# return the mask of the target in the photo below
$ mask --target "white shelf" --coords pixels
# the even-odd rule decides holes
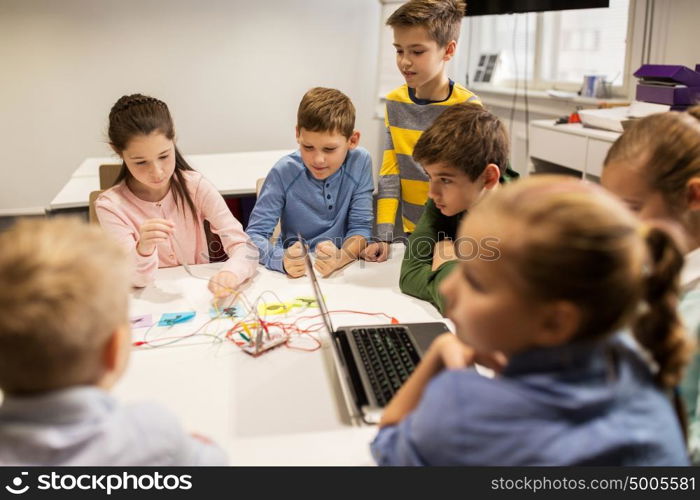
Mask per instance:
[[[553,120],[535,120],[530,123],[530,156],[534,159],[542,160],[569,168],[582,173],[584,178],[592,178],[596,180],[600,177],[602,170],[602,165],[608,150],[621,134],[616,132],[587,128],[579,124],[567,124],[555,125]]]

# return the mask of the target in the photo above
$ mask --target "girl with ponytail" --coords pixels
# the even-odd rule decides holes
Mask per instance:
[[[613,144],[606,158],[601,181],[603,186],[619,196],[644,220],[655,220],[673,228],[685,251],[685,258],[680,277],[680,300],[678,308],[691,340],[697,341],[700,331],[700,105],[685,113],[671,112],[649,116],[638,121]],[[680,383],[680,393],[685,404],[689,452],[693,463],[700,464],[700,356],[696,348],[685,376]],[[638,322],[639,333],[646,338],[654,333],[654,321],[662,321],[670,313],[661,311],[661,316],[653,317],[648,313],[647,318]],[[652,294],[648,301],[668,307],[673,306],[654,294],[653,287],[646,292]],[[664,257],[660,252],[658,257],[663,261]]]
[[[688,463],[681,427],[667,395],[680,380],[689,349],[685,333],[676,315],[677,281],[683,257],[673,241],[662,229],[645,227],[624,205],[599,187],[569,177],[535,176],[505,187],[477,206],[462,222],[456,245],[465,240],[464,257],[441,285],[448,317],[455,323],[456,335],[446,333],[435,340],[414,372],[386,408],[371,450],[379,464],[443,465],[683,465]],[[472,242],[487,239],[498,248],[498,255],[472,255]],[[495,370],[494,378],[484,377],[472,368],[475,362]],[[631,327],[636,341],[621,330]]]
[[[158,267],[205,263],[209,261],[209,253],[203,223],[207,219],[213,232],[219,236],[228,258],[221,271],[210,280],[209,289],[217,296],[229,294],[255,273],[259,254],[239,223],[232,215],[222,197],[213,185],[190,167],[177,148],[173,121],[167,105],[158,99],[138,94],[121,97],[110,110],[108,135],[111,146],[124,162],[115,186],[100,195],[95,204],[96,212],[101,225],[128,249],[136,265],[132,284],[137,287],[146,286],[153,278],[153,274]]]

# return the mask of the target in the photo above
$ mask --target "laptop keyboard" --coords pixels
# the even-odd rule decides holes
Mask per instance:
[[[351,331],[358,349],[376,399],[381,406],[385,406],[391,398],[413,371],[420,358],[405,328],[401,327],[387,327],[381,328],[354,329]]]

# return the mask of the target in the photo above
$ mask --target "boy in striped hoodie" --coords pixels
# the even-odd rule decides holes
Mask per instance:
[[[480,104],[479,98],[461,85],[448,78],[445,67],[455,54],[461,21],[465,13],[465,3],[460,0],[411,0],[395,11],[386,22],[393,29],[398,68],[406,80],[405,84],[386,95],[385,125],[386,129],[385,146],[379,180],[375,242],[368,245],[362,255],[367,261],[384,261],[388,258],[389,244],[394,236],[394,224],[399,208],[405,233],[413,232],[427,201],[428,179],[422,168],[412,159],[413,149],[424,130],[428,128],[438,116],[452,105],[465,102]]]

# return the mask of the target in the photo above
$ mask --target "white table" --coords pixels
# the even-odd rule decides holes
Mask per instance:
[[[608,150],[621,134],[617,132],[588,128],[580,124],[567,124],[555,125],[553,120],[535,120],[530,123],[530,156],[535,159],[540,159],[581,172],[584,178],[600,178],[603,162]]]
[[[190,165],[201,173],[214,184],[222,195],[250,195],[256,193],[256,180],[265,177],[277,160],[293,150],[288,149],[267,151],[215,154],[188,155],[185,157]],[[74,172],[69,180],[51,202],[48,208],[51,211],[63,209],[86,208],[90,192],[99,190],[99,165],[107,163],[120,163],[119,158],[114,157],[86,158]]]
[[[319,351],[301,352],[279,347],[255,359],[230,342],[217,344],[213,338],[190,339],[177,346],[134,350],[127,372],[114,390],[121,401],[156,400],[176,413],[186,429],[208,435],[227,450],[232,465],[372,465],[368,444],[376,433],[376,427],[351,426],[342,400],[328,339],[324,334],[325,343]],[[394,244],[390,261],[380,264],[357,261],[320,283],[330,310],[347,309],[370,312],[384,312],[404,322],[446,321],[431,304],[402,294],[397,286],[404,245]],[[154,319],[164,312],[197,311],[196,320],[173,327],[171,331],[149,331],[149,339],[190,333],[207,320],[210,300],[206,281],[194,279],[179,267],[158,270],[156,284],[133,294],[131,315],[153,314]],[[313,296],[309,278],[291,279],[282,274],[259,268],[259,272],[245,289],[246,296],[253,299],[264,290],[274,290],[283,302],[301,296]],[[332,313],[333,326],[388,322],[378,317]],[[219,265],[192,266],[192,272],[202,276],[212,276]],[[229,327],[221,320],[221,326],[209,329],[211,333],[224,331]],[[144,330],[138,329],[134,331],[134,340],[142,339]],[[318,314],[317,308],[303,314]]]

